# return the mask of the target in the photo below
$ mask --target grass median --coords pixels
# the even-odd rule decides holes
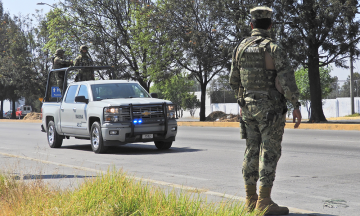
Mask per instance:
[[[166,191],[156,186],[137,181],[127,177],[122,171],[110,171],[105,174],[92,178],[85,179],[78,187],[73,190],[62,190],[45,183],[42,179],[32,180],[16,180],[8,174],[0,174],[0,197],[1,215],[238,215],[264,215],[257,212],[249,214],[243,208],[242,203],[235,201],[226,201],[219,203],[211,203],[206,200],[201,198],[199,194],[191,194],[187,192],[174,190]]]

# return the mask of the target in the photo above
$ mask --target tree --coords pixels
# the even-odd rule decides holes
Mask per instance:
[[[195,78],[201,87],[201,96],[200,121],[205,121],[205,104],[206,88],[209,82],[217,75],[226,71],[230,60],[232,48],[232,43],[230,33],[234,23],[229,23],[225,15],[225,7],[221,1],[210,0],[202,1],[198,0],[192,1],[185,1],[165,0],[161,2],[163,10],[168,11],[166,15],[167,19],[164,28],[168,29],[170,40],[175,41],[180,45],[181,49],[179,51],[182,55],[177,58],[177,64],[188,72],[191,77]]]
[[[311,116],[311,108],[310,110],[311,104],[310,84],[309,82],[308,69],[302,68],[301,68],[295,72],[295,75],[296,83],[299,89],[300,94],[300,98],[299,98],[302,105],[306,108],[308,112],[308,116]],[[326,98],[332,91],[333,89],[333,85],[332,85],[337,79],[337,77],[331,77],[330,75],[331,69],[332,71],[331,67],[327,67],[329,68],[319,68],[320,75],[321,89],[321,94],[322,98]],[[290,107],[289,111],[292,108]]]
[[[102,0],[98,1],[79,0],[81,1],[70,0],[60,3],[62,9],[58,8],[54,10],[49,22],[50,30],[50,42],[46,44],[49,49],[54,50],[61,44],[68,44],[68,41],[73,41],[79,44],[90,44],[90,51],[94,60],[96,65],[112,65],[114,69],[114,73],[107,74],[109,79],[129,79],[137,81],[148,91],[151,83],[157,78],[156,74],[166,71],[171,67],[174,60],[171,56],[176,48],[159,26],[158,21],[161,17],[161,12],[152,1],[138,1],[128,0],[114,1]],[[99,74],[100,78],[106,78]]]
[[[294,66],[300,65],[308,69],[308,74],[310,86],[311,115],[310,120],[312,122],[326,121],[322,108],[321,80],[319,68],[324,67],[332,63],[339,67],[347,67],[344,60],[349,57],[349,50],[359,42],[360,21],[355,19],[358,12],[359,4],[357,0],[306,0],[302,1],[286,0],[275,0],[272,5],[276,12],[275,19],[279,25],[275,26],[281,39],[280,43],[288,52]],[[359,49],[354,48],[353,54],[359,56]]]
[[[26,17],[24,27],[26,31],[26,38],[28,42],[28,50],[30,53],[29,59],[31,78],[27,81],[32,85],[27,85],[26,90],[24,95],[26,99],[26,104],[32,106],[33,111],[40,112],[41,107],[41,103],[37,98],[42,98],[45,94],[45,89],[47,81],[48,74],[52,67],[52,58],[48,49],[44,48],[45,44],[49,42],[50,35],[48,29],[48,18],[39,11],[36,11],[36,14],[33,14],[32,17]],[[37,25],[33,27],[33,21],[36,20]]]
[[[22,25],[22,20],[18,17],[10,18],[10,15],[4,15],[2,22],[1,29],[4,29],[3,40],[1,48],[3,49],[0,58],[0,74],[1,80],[5,88],[5,98],[12,100],[12,118],[15,118],[15,102],[23,96],[25,92],[26,87],[30,85],[31,75],[29,64],[29,58],[30,54],[27,49],[27,42],[25,32],[21,29]]]
[[[157,83],[151,88],[160,94],[161,98],[169,100],[176,104],[178,112],[188,109],[193,113],[199,105],[199,102],[194,92],[189,92],[189,90],[193,85],[193,81],[191,81],[187,75],[183,73],[176,76],[175,75],[170,78]]]

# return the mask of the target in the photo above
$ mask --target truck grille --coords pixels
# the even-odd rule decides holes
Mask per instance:
[[[162,104],[157,104],[155,105],[132,105],[132,115],[133,119],[142,119],[144,123],[148,123],[159,122],[163,121],[165,117],[164,113],[164,109]],[[130,107],[120,107],[120,118],[124,121],[131,121]]]

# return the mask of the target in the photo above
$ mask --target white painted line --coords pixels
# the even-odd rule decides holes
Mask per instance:
[[[56,157],[57,155],[47,153],[41,152],[34,152],[32,153],[46,155],[47,156]]]
[[[92,163],[101,164],[109,165],[112,163],[103,162],[99,161],[87,160],[85,160]]]
[[[330,140],[318,139],[316,139],[320,141],[333,142],[341,142],[339,143],[348,142],[354,142],[358,143],[360,141],[351,141],[337,140]]]
[[[204,181],[208,181],[209,179],[202,178],[189,176],[185,175],[174,174],[165,172],[155,172],[153,173],[163,174],[169,176],[173,176],[183,178],[192,179]]]
[[[13,148],[1,147],[0,148],[0,149],[4,149],[9,150]]]
[[[176,184],[150,179],[146,179],[138,177],[131,176],[127,176],[127,178],[132,179],[139,181],[151,183],[160,185],[164,186],[168,186],[184,190],[187,190],[191,192],[200,193],[208,195],[217,196],[230,199],[237,200],[244,202],[245,198],[228,194],[211,191],[204,189],[202,189]],[[34,161],[41,162],[46,164],[50,164],[60,166],[72,168],[87,171],[89,171],[101,174],[105,174],[106,172],[104,171],[90,168],[71,165],[54,162],[23,156],[10,154],[6,153],[0,152],[0,156],[1,155],[17,158]],[[303,213],[316,214],[316,212],[309,211],[301,209],[290,207],[288,207],[291,213]]]

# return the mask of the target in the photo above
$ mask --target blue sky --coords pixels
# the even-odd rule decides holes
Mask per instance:
[[[10,13],[12,15],[20,15],[18,14],[24,15],[36,13],[35,12],[36,9],[43,10],[43,13],[46,13],[52,8],[46,5],[38,5],[35,3],[43,2],[51,5],[59,1],[57,0],[2,0],[4,9]],[[339,80],[346,80],[350,73],[350,69],[346,69],[336,68],[333,64],[333,70],[331,73],[332,76],[338,76]],[[354,68],[355,66],[354,72],[360,72],[360,61],[355,61],[354,64]]]

